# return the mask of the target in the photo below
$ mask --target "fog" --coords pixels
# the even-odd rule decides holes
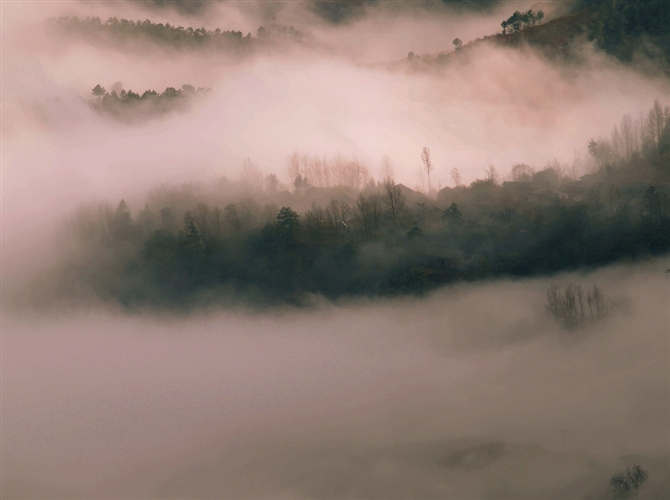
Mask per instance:
[[[198,317],[128,316],[97,310],[46,316],[5,315],[3,326],[3,489],[4,497],[239,497],[438,496],[446,487],[458,498],[479,498],[489,494],[561,498],[578,479],[584,482],[579,494],[605,491],[607,477],[622,455],[641,455],[650,468],[667,452],[668,378],[668,284],[662,270],[670,264],[667,260],[644,265],[622,266],[588,275],[561,276],[555,279],[600,283],[611,295],[626,294],[633,300],[630,312],[616,315],[595,327],[571,333],[558,328],[543,313],[544,280],[454,287],[425,299],[319,307],[311,312],[285,311],[256,317],[243,312],[213,313]],[[479,443],[504,443],[504,453],[445,468],[430,462]],[[651,485],[650,492],[663,482],[662,465]],[[407,456],[405,443],[423,443]]]
[[[101,200],[128,201],[133,215],[142,208],[147,191],[161,183],[210,183],[239,176],[245,158],[287,183],[286,160],[292,152],[357,158],[377,181],[383,177],[382,158],[390,157],[397,182],[426,191],[420,172],[422,147],[432,148],[435,186],[453,186],[449,173],[456,166],[467,183],[481,177],[491,164],[504,174],[521,162],[540,168],[553,159],[589,170],[588,139],[607,135],[624,114],[638,115],[658,99],[669,102],[670,82],[662,75],[621,64],[586,42],[578,47],[581,63],[552,61],[526,48],[512,49],[482,43],[441,70],[420,71],[403,62],[410,51],[421,55],[452,52],[454,37],[466,42],[499,32],[500,21],[528,3],[511,3],[478,10],[380,5],[341,23],[330,22],[296,3],[225,2],[189,13],[175,9],[137,6],[134,2],[26,3],[2,4],[2,498],[310,498],[315,497],[604,498],[611,475],[636,461],[650,471],[646,498],[661,498],[670,489],[668,474],[670,391],[667,257],[617,265],[595,271],[524,280],[454,285],[421,298],[329,302],[317,297],[307,309],[284,307],[253,312],[238,305],[183,314],[126,311],[92,300],[59,309],[16,306],[15,298],[59,258],[53,244],[62,222],[77,206]],[[149,42],[99,43],[46,30],[46,18],[71,15],[126,18],[255,34],[259,26],[291,26],[313,35],[313,44],[281,44],[240,57],[225,52],[178,50]],[[117,83],[138,93],[189,84],[213,90],[187,109],[128,124],[95,112],[85,101],[97,83],[110,90]],[[631,306],[592,326],[568,332],[546,315],[543,295],[549,283],[599,284],[610,297],[628,296]],[[560,13],[553,4],[537,3],[549,16]]]

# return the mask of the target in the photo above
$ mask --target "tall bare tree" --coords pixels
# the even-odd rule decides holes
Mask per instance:
[[[368,238],[371,236],[372,232],[371,228],[372,224],[372,215],[371,210],[370,201],[369,197],[362,193],[360,193],[357,199],[356,209],[358,214],[361,218],[364,227],[365,237]]]
[[[428,178],[428,190],[429,194],[432,192],[431,177],[430,175],[433,168],[430,151],[427,147],[424,147],[422,151],[421,157],[423,164],[423,166],[427,174]]]
[[[451,178],[455,185],[455,187],[460,187],[462,184],[462,178],[458,168],[454,167],[451,171],[450,174]]]
[[[499,177],[498,173],[496,169],[493,165],[490,165],[485,172],[486,176],[486,181],[492,183],[490,184],[496,185],[498,181]]]
[[[397,225],[398,217],[405,208],[405,197],[399,186],[392,181],[386,181],[383,186],[382,200],[387,213],[391,216],[394,226]]]

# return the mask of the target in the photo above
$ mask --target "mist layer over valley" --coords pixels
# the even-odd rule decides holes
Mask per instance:
[[[670,100],[665,33],[649,17],[664,18],[667,9],[650,0],[641,7],[615,10],[612,2],[551,3],[445,2],[404,3],[136,2],[2,4],[2,498],[633,498],[624,472],[638,464],[647,476],[639,488],[639,499],[665,499],[670,489],[669,386]]]
[[[32,317],[5,316],[3,334],[3,493],[5,497],[64,497],[297,498],[318,497],[533,498],[600,497],[607,493],[609,476],[634,460],[651,472],[645,498],[662,498],[667,489],[668,336],[666,261],[647,265],[619,267],[588,275],[560,276],[559,281],[599,282],[612,296],[627,294],[631,308],[591,327],[568,333],[544,314],[544,280],[459,287],[426,298],[326,308],[307,313],[296,310],[258,317],[242,313],[214,313],[199,317],[129,317],[101,311]]]

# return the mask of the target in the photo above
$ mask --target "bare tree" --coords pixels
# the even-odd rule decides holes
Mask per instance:
[[[276,221],[276,216],[279,211],[278,205],[274,202],[269,202],[264,205],[262,211],[261,216],[263,224],[268,224],[272,223]]]
[[[607,315],[608,309],[602,290],[597,286],[593,284],[593,288],[587,292],[587,296],[586,298],[591,318],[600,319]]]
[[[553,284],[548,287],[545,293],[545,305],[547,309],[553,316],[562,321],[565,326],[569,328],[574,328],[580,325],[586,321],[588,311],[589,321],[594,322],[603,318],[608,314],[608,304],[601,289],[595,285],[592,289],[584,293],[581,285],[575,284],[569,284],[563,289]]]
[[[394,226],[397,224],[398,217],[405,207],[405,197],[399,186],[392,181],[385,181],[383,187],[382,200],[388,214],[391,216]]]
[[[241,181],[250,189],[254,191],[261,191],[263,188],[264,180],[264,176],[259,167],[252,162],[248,156],[243,163],[240,175]]]
[[[267,193],[273,194],[277,193],[279,190],[280,183],[277,177],[274,173],[271,173],[266,176],[265,181],[265,189]]]
[[[486,181],[492,184],[492,185],[496,185],[498,181],[499,177],[497,171],[493,165],[490,165],[485,172],[486,176]]]
[[[350,206],[346,203],[340,200],[333,198],[330,202],[325,211],[326,217],[326,223],[334,237],[339,238],[344,235],[347,227],[345,219],[346,219],[346,215],[350,209]]]
[[[649,112],[649,120],[651,124],[651,128],[653,132],[653,136],[654,142],[657,148],[660,147],[661,142],[661,138],[664,126],[664,115],[663,108],[660,103],[658,99],[655,99],[654,104],[652,108]]]
[[[635,149],[635,132],[632,117],[627,113],[622,119],[619,130],[622,138],[624,153],[626,160],[630,160]]]
[[[427,147],[424,147],[422,151],[421,157],[423,164],[423,166],[427,174],[428,180],[428,190],[429,194],[432,192],[431,177],[430,175],[433,168],[430,151]]]
[[[383,212],[379,196],[375,194],[366,195],[360,192],[357,201],[356,211],[363,221],[365,235],[366,239],[375,235],[380,225]]]
[[[551,284],[546,291],[546,307],[554,316],[558,318],[562,317],[563,312],[562,299],[561,288],[554,284]]]
[[[517,164],[512,167],[511,175],[512,181],[517,182],[530,182],[535,172],[534,168],[526,164]]]
[[[573,160],[571,164],[568,169],[568,173],[569,177],[573,180],[577,180],[579,172],[581,171],[582,165],[582,161],[580,152],[576,148],[574,151]]]
[[[460,187],[462,184],[462,180],[461,175],[458,169],[459,168],[454,167],[451,171],[450,174],[451,178],[455,185],[455,187]]]
[[[294,185],[295,180],[302,174],[301,170],[300,155],[298,152],[295,152],[287,158],[287,163],[286,170],[290,185]]]
[[[204,203],[198,203],[191,211],[191,215],[198,231],[202,234],[208,233],[210,223],[209,219],[210,209],[208,205]]]
[[[91,243],[96,242],[100,243],[108,240],[110,236],[110,228],[114,215],[114,211],[109,203],[104,202],[95,205],[79,207],[66,223],[66,241],[71,239],[80,243]]]
[[[372,218],[372,235],[376,234],[380,227],[382,222],[383,212],[383,205],[381,197],[377,193],[369,196],[370,211]]]
[[[393,181],[394,175],[393,165],[388,155],[384,155],[381,162],[380,168],[382,181],[385,182]]]
[[[613,490],[618,493],[623,493],[632,492],[635,498],[638,499],[638,491],[641,486],[648,478],[648,472],[635,463],[632,467],[627,467],[625,471],[614,474],[610,480],[610,485]]]
[[[325,231],[328,223],[326,210],[319,206],[313,203],[310,209],[305,213],[305,224],[308,236],[313,243],[318,243],[324,240],[325,235]]]

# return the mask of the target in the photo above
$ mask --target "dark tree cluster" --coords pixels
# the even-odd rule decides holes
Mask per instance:
[[[570,329],[578,327],[586,323],[593,323],[606,317],[610,311],[619,304],[606,299],[603,290],[595,284],[589,289],[584,289],[578,284],[571,283],[563,288],[552,283],[546,291],[545,305],[549,313],[566,327]]]
[[[208,49],[251,50],[259,40],[282,39],[300,42],[311,40],[311,36],[292,27],[277,26],[261,27],[257,30],[257,37],[252,37],[251,32],[245,35],[242,31],[216,29],[207,31],[204,27],[199,28],[176,26],[166,23],[154,23],[149,20],[135,21],[124,19],[110,18],[103,22],[99,17],[88,17],[83,19],[74,16],[49,19],[48,24],[58,32],[98,41],[104,38],[125,45],[140,41],[147,41],[157,45],[178,49]]]
[[[103,206],[80,210],[71,220],[69,237],[80,248],[67,270],[68,279],[75,279],[101,299],[118,301],[128,307],[188,307],[204,296],[223,304],[230,298],[261,304],[302,303],[315,294],[334,300],[341,297],[419,294],[448,283],[508,276],[543,275],[666,253],[670,250],[670,200],[667,187],[670,176],[670,158],[665,157],[652,168],[664,181],[652,186],[638,178],[625,182],[632,172],[650,172],[640,160],[600,171],[579,181],[565,177],[555,166],[536,172],[523,167],[516,170],[521,180],[499,183],[494,169],[468,187],[444,188],[435,200],[391,181],[367,184],[357,195],[351,186],[298,189],[293,192],[256,191],[256,202],[250,198],[225,201],[226,195],[213,193],[206,199],[189,187],[156,189],[148,198],[145,208],[132,216],[124,201],[115,209]],[[547,307],[569,328],[604,317],[610,305],[598,287],[585,290],[571,286],[547,291]],[[335,194],[328,202],[319,201],[328,193]]]
[[[665,0],[584,0],[580,6],[592,8],[594,21],[591,26],[590,37],[603,49],[623,61],[631,61],[637,52],[641,53],[651,59],[664,65],[667,72],[670,58],[670,3]]]
[[[526,28],[534,26],[541,23],[545,13],[541,10],[536,12],[529,10],[525,12],[516,11],[507,19],[501,22],[502,32],[503,35],[514,33]]]
[[[174,111],[184,111],[188,106],[192,99],[200,97],[211,91],[211,89],[196,88],[189,84],[184,84],[179,90],[169,86],[162,94],[152,90],[146,90],[142,94],[136,93],[131,90],[122,90],[117,93],[114,89],[111,93],[99,84],[92,89],[92,94],[95,98],[86,101],[90,107],[96,111],[124,121],[142,121],[152,117],[162,115]]]

